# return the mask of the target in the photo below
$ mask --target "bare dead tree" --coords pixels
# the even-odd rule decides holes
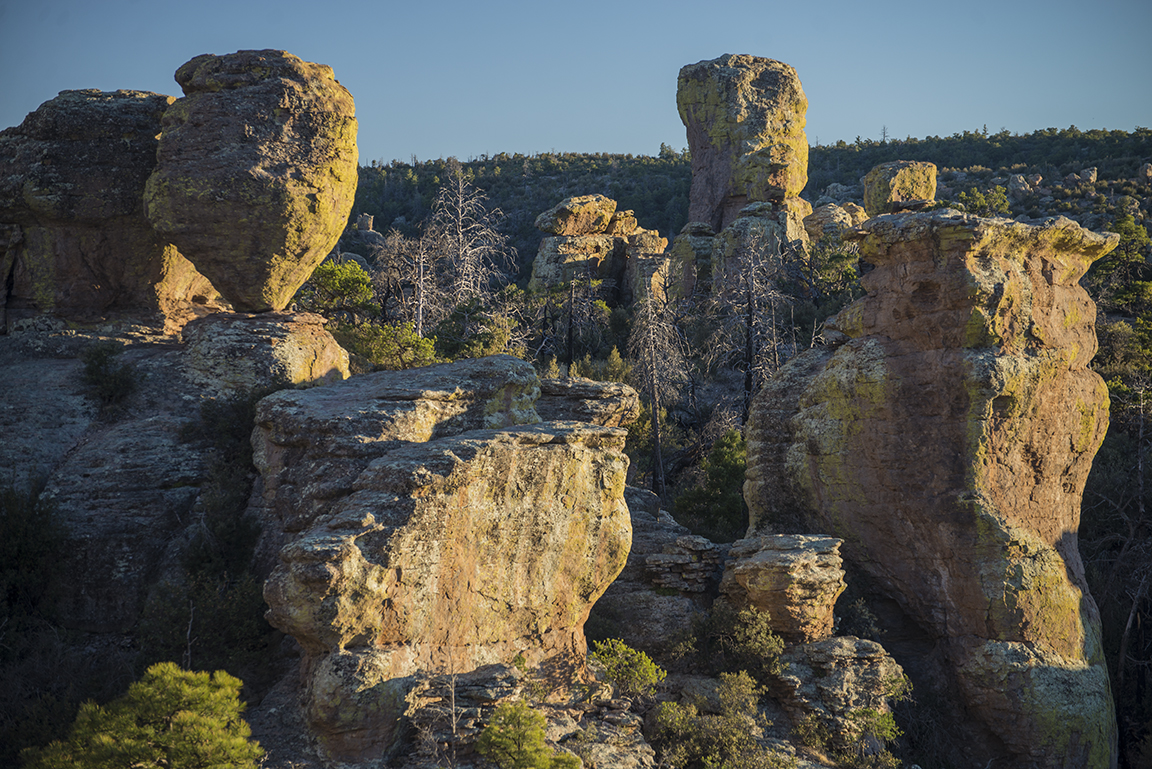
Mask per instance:
[[[652,291],[637,305],[632,332],[629,338],[629,355],[634,361],[633,376],[647,395],[651,410],[652,470],[651,490],[662,497],[666,491],[661,426],[661,412],[669,404],[678,399],[689,380],[685,341],[676,323],[672,309],[662,297],[668,293]]]

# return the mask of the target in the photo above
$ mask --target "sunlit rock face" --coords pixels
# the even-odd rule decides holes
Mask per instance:
[[[1117,237],[1097,235],[1062,217],[1034,225],[945,212],[880,216],[866,222],[860,257],[876,267],[862,279],[868,295],[830,320],[825,335],[836,344],[795,357],[756,398],[748,427],[749,467],[745,490],[754,528],[788,520],[843,539],[842,557],[870,577],[877,593],[891,598],[928,644],[913,667],[936,670],[948,695],[958,700],[957,723],[969,732],[973,759],[1009,754],[1015,766],[1110,767],[1115,747],[1115,725],[1095,603],[1087,591],[1076,541],[1081,497],[1092,460],[1108,425],[1108,396],[1104,381],[1087,367],[1096,350],[1095,307],[1077,281],[1094,261],[1114,248]]]
[[[466,672],[486,664],[511,662],[518,654],[528,663],[579,669],[586,650],[582,627],[593,604],[625,566],[632,529],[624,497],[624,429],[577,422],[541,422],[534,407],[541,390],[531,365],[505,355],[416,370],[370,374],[317,390],[280,392],[261,401],[253,441],[263,485],[264,553],[279,555],[264,589],[271,623],[294,636],[305,650],[306,706],[310,724],[332,759],[371,762],[394,751],[401,743],[405,693],[417,671]]]
[[[146,181],[156,165],[156,146],[162,118],[174,97],[139,91],[105,92],[91,89],[64,91],[29,114],[20,125],[0,131],[0,278],[10,287],[0,297],[1,328],[42,312],[82,324],[129,317],[173,333],[190,318],[222,308],[215,288],[168,241],[156,235],[145,216],[142,198]]]
[[[240,312],[281,311],[336,243],[349,217],[357,183],[356,124],[353,99],[328,66],[306,62],[284,51],[264,50],[198,56],[177,69],[175,77],[185,93],[164,112],[155,170],[148,180],[145,195],[147,215],[157,233],[176,245]]]
[[[864,196],[864,207],[870,217],[896,211],[916,203],[929,203],[935,200],[937,169],[934,163],[920,161],[894,161],[878,165],[861,178]]]
[[[754,56],[729,54],[681,68],[678,79],[677,105],[687,133],[693,171],[688,220],[707,223],[719,233],[747,203],[762,201],[782,202],[798,198],[807,182],[808,145],[804,129],[808,102],[795,69],[779,61]]]

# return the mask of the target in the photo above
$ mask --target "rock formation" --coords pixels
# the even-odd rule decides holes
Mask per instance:
[[[624,430],[572,422],[541,423],[534,409],[540,386],[530,365],[505,355],[418,370],[370,374],[317,390],[280,392],[261,401],[253,444],[263,484],[264,553],[279,551],[279,561],[265,585],[270,621],[299,640],[306,653],[307,709],[310,724],[335,760],[373,760],[394,751],[403,735],[399,722],[410,678],[418,669],[463,672],[521,655],[527,663],[579,667],[585,650],[582,626],[593,604],[625,565],[631,534],[624,492]]]
[[[1076,542],[1081,496],[1092,460],[1107,427],[1108,389],[1087,366],[1096,349],[1094,305],[1077,282],[1092,263],[1115,247],[1116,237],[1096,235],[1061,217],[1036,225],[943,212],[882,216],[865,223],[861,256],[876,267],[862,279],[868,295],[828,322],[826,337],[839,345],[795,357],[756,398],[748,427],[749,464],[745,492],[754,526],[788,520],[844,539],[843,557],[865,573],[931,639],[932,653],[918,661],[952,683],[947,696],[960,699],[955,720],[969,731],[972,756],[1012,755],[1016,765],[1108,767],[1115,748],[1115,725],[1096,607],[1086,587]]]
[[[841,205],[830,203],[819,207],[803,219],[803,224],[810,240],[814,242],[826,236],[835,239],[842,238],[851,230],[866,221],[868,217],[864,209],[856,204],[848,203]]]
[[[916,161],[893,161],[878,165],[860,179],[864,192],[864,207],[871,217],[933,202],[936,192],[936,166],[932,163]]]
[[[615,201],[600,195],[569,197],[536,218],[536,227],[545,233],[534,261],[528,288],[532,291],[544,291],[579,277],[611,281],[616,288],[621,289],[627,302],[633,296],[643,296],[656,284],[663,287],[667,270],[662,256],[668,242],[655,231],[640,227],[632,211],[617,211]]]
[[[187,349],[185,369],[186,376],[207,395],[245,393],[347,379],[349,375],[349,355],[324,328],[327,322],[323,317],[311,313],[283,314],[266,313],[251,315],[227,313],[210,316],[187,324],[182,333]]]
[[[806,643],[824,640],[832,635],[835,603],[846,587],[839,553],[840,539],[794,535],[770,535],[737,541],[730,549],[720,587],[721,594],[738,609],[748,606],[768,613],[774,631],[789,643]]]
[[[807,101],[794,68],[767,58],[731,54],[681,68],[677,88],[677,107],[687,130],[692,169],[689,220],[708,223],[717,232],[723,229],[747,203],[761,201],[783,202],[799,196],[807,181],[808,146],[804,130]]]
[[[174,243],[240,312],[281,311],[336,242],[347,221],[357,182],[356,124],[352,97],[334,78],[331,67],[305,62],[285,52],[267,50],[198,56],[176,70],[176,79],[186,94],[165,111],[156,168],[148,180],[145,195],[147,217],[161,237]]]
[[[540,384],[540,397],[535,406],[537,413],[543,421],[574,421],[590,423],[608,427],[627,427],[637,420],[640,414],[640,400],[637,391],[628,385],[612,382],[601,382],[577,377],[571,378],[541,379]]]
[[[674,275],[680,275],[682,281],[680,292],[682,296],[690,296],[699,286],[702,292],[706,292],[711,282],[711,259],[715,232],[710,225],[702,222],[688,222],[673,241],[669,254],[673,264],[672,270]]]
[[[171,334],[192,317],[222,308],[216,290],[168,241],[156,235],[145,217],[142,199],[145,183],[154,168],[161,118],[173,97],[137,91],[104,92],[91,90],[65,91],[30,114],[21,125],[0,131],[0,275],[12,288],[0,296],[1,330],[7,330],[15,320],[46,312],[73,322],[90,323],[113,317],[128,317],[154,325]]]

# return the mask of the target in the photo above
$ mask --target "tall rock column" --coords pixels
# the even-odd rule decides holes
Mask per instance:
[[[337,242],[349,216],[357,182],[356,122],[352,97],[335,79],[331,67],[307,62],[283,51],[265,50],[198,56],[177,69],[175,78],[186,94],[165,112],[156,167],[145,190],[146,214],[157,232],[176,245],[240,312],[280,311]]]
[[[682,67],[679,73],[677,95],[679,114],[686,127],[691,156],[692,178],[688,220],[707,223],[718,233],[750,202],[773,201],[785,208],[799,209],[798,196],[807,183],[808,145],[804,129],[807,101],[795,69],[781,62],[753,56],[727,54],[716,59]]]
[[[826,335],[840,346],[798,356],[756,397],[749,425],[749,469],[745,490],[755,527],[793,516],[812,528],[844,539],[843,559],[868,574],[879,592],[894,600],[931,643],[910,666],[942,673],[944,701],[958,701],[957,723],[968,732],[972,759],[1012,756],[1006,767],[1114,767],[1115,724],[1096,605],[1088,592],[1077,546],[1081,494],[1108,421],[1108,389],[1088,365],[1096,350],[1094,304],[1077,282],[1092,263],[1115,247],[1117,237],[1097,235],[1062,217],[1035,226],[944,211],[879,217],[866,222],[861,257],[876,266],[863,280],[868,295],[832,320]]]

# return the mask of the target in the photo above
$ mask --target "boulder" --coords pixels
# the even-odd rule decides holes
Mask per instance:
[[[833,634],[835,602],[846,587],[839,549],[842,541],[836,538],[796,535],[769,535],[736,541],[731,547],[719,590],[736,609],[752,607],[769,614],[773,631],[790,643],[806,643],[823,640]]]
[[[892,161],[876,166],[860,180],[864,191],[864,207],[870,216],[893,212],[911,203],[930,202],[936,198],[936,164],[919,161]]]
[[[1091,167],[1080,170],[1079,176],[1082,181],[1086,183],[1092,184],[1096,183],[1098,176],[1098,171],[1096,167]]]
[[[530,291],[546,291],[550,288],[590,274],[597,279],[615,279],[624,272],[626,243],[624,239],[614,235],[601,234],[599,235],[553,236],[542,239],[535,259],[528,287]]]
[[[574,421],[590,423],[608,427],[627,427],[635,422],[640,414],[639,396],[635,389],[622,383],[602,382],[580,378],[540,379],[540,397],[536,404],[536,410],[543,421]]]
[[[808,145],[804,130],[807,101],[795,70],[785,63],[759,57],[727,54],[716,59],[685,66],[680,70],[677,88],[677,106],[686,129],[691,155],[692,177],[688,220],[709,223],[716,232],[724,228],[748,202],[779,201],[799,196],[807,181]]]
[[[357,182],[356,122],[352,97],[335,79],[329,66],[305,62],[283,51],[261,50],[219,56],[204,54],[179,67],[175,76],[185,95],[165,111],[155,170],[148,179],[144,197],[148,219],[162,238],[175,244],[240,312],[281,311],[338,240],[350,213]]]
[[[848,214],[854,227],[858,227],[864,223],[869,217],[866,209],[862,206],[850,201],[847,201],[841,204],[840,208]]]
[[[796,516],[805,527],[845,539],[842,556],[869,577],[874,591],[892,600],[930,640],[931,653],[917,652],[925,665],[937,667],[945,701],[957,700],[955,719],[977,761],[1002,753],[1043,766],[1109,766],[1115,743],[1115,724],[1100,639],[1100,618],[1086,585],[1076,542],[1081,497],[1091,462],[1107,428],[1108,388],[1087,365],[1096,350],[1094,305],[1077,281],[1094,261],[1114,249],[1118,237],[1094,234],[1063,217],[1032,225],[947,211],[878,217],[865,223],[860,257],[876,267],[861,280],[868,294],[825,325],[836,346],[798,355],[754,399],[748,427],[748,469],[745,492],[754,528]]]
[[[809,215],[802,220],[810,240],[815,241],[825,237],[836,238],[842,237],[844,233],[854,227],[851,215],[843,208],[835,204],[827,204],[817,208]]]
[[[183,330],[186,352],[185,374],[194,385],[215,396],[338,381],[349,377],[349,357],[325,328],[326,318],[312,313],[287,314],[265,313],[255,315],[225,313],[190,322]]]
[[[1152,163],[1144,163],[1137,171],[1136,179],[1144,181],[1152,181]]]
[[[369,374],[324,388],[276,393],[260,402],[253,442],[264,491],[254,508],[265,524],[263,552],[278,550],[278,561],[265,585],[269,622],[295,637],[305,651],[306,705],[310,726],[334,761],[368,761],[383,758],[399,743],[403,699],[417,671],[462,672],[521,656],[528,665],[546,664],[579,671],[585,651],[583,626],[591,607],[624,566],[632,536],[624,493],[624,429],[570,422],[541,423],[534,407],[540,388],[531,365],[507,355],[409,371]]]
[[[838,752],[856,753],[862,744],[869,741],[852,715],[866,709],[881,713],[891,713],[890,699],[905,693],[906,685],[902,668],[878,642],[848,636],[832,638],[790,648],[781,656],[782,672],[775,677],[770,687],[795,726],[812,721],[826,729],[831,739],[830,747]]]
[[[535,221],[536,228],[547,234],[561,236],[592,235],[605,233],[613,222],[616,205],[616,201],[599,194],[567,198],[547,211],[540,214]],[[627,217],[622,217],[616,223],[619,228]]]
[[[717,235],[713,242],[711,264],[711,287],[713,296],[740,289],[743,271],[748,269],[749,259],[754,255],[763,263],[767,260],[779,260],[786,249],[788,241],[788,229],[778,221],[778,216],[770,204],[753,204],[741,210],[741,215]]]
[[[92,89],[64,91],[42,105],[19,125],[0,132],[0,274],[10,287],[0,298],[0,313],[6,314],[5,331],[15,321],[45,311],[72,322],[87,323],[127,317],[149,323],[170,335],[190,318],[224,308],[214,287],[169,242],[155,233],[145,217],[142,200],[145,183],[156,164],[157,133],[172,97],[140,91],[103,92]]]

